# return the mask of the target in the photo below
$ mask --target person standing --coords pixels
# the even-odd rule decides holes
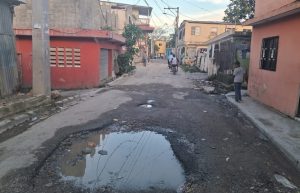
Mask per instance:
[[[241,88],[244,78],[245,71],[244,70],[240,65],[240,63],[241,62],[237,61],[235,63],[234,73],[233,71],[234,78],[234,82],[235,96],[235,100],[236,102],[240,102],[242,101],[241,94]]]

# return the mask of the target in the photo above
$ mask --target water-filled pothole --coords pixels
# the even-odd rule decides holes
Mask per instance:
[[[76,186],[92,189],[96,189],[102,187],[110,187],[117,190],[126,191],[134,191],[136,192],[156,189],[161,190],[167,190],[165,192],[180,192],[185,181],[184,172],[179,162],[176,158],[169,143],[164,136],[150,131],[142,131],[140,132],[115,132],[107,134],[98,134],[76,143],[72,144],[67,152],[59,161],[61,171],[62,179],[66,181],[73,181]]]
[[[140,107],[149,109],[153,107],[153,105],[149,104],[143,104],[141,105],[140,106]]]
[[[148,101],[144,104],[139,105],[140,107],[149,109],[154,107],[155,100],[151,99],[148,99],[150,100],[146,100]]]

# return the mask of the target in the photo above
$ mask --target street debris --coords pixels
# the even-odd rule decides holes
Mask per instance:
[[[99,149],[98,154],[103,155],[108,155],[108,152],[104,150],[100,150]]]
[[[226,94],[231,91],[232,91],[232,85],[224,85],[224,84],[219,82],[216,80],[211,81],[205,80],[201,79],[203,80],[194,80],[194,86],[195,84],[194,90],[199,90],[204,92],[205,93],[210,95],[211,96],[217,94]]]
[[[286,178],[285,177],[278,174],[275,174],[274,176],[277,182],[278,182],[284,186],[291,189],[296,189],[299,187],[297,187]]]
[[[47,184],[45,184],[45,187],[52,187],[53,185],[53,183],[51,182]]]
[[[88,142],[87,145],[88,147],[92,148],[96,147],[96,143],[92,142]]]
[[[51,92],[51,98],[55,100],[61,97],[61,93],[57,90],[55,90]]]
[[[81,153],[86,154],[91,154],[93,150],[91,148],[87,147],[81,151],[83,152]]]

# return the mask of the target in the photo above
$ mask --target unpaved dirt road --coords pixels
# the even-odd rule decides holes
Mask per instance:
[[[257,128],[221,95],[207,95],[194,88],[193,79],[206,79],[206,74],[189,74],[181,71],[176,75],[172,75],[166,65],[160,61],[156,61],[145,67],[139,67],[135,74],[116,80],[107,87],[90,93],[80,103],[33,126],[23,133],[0,144],[0,193],[19,193],[86,192],[93,192],[94,190],[76,186],[62,181],[57,170],[57,160],[63,153],[66,148],[66,144],[62,142],[75,135],[79,136],[88,135],[89,131],[95,132],[109,129],[112,125],[116,124],[128,131],[140,131],[149,130],[166,136],[177,158],[183,167],[186,181],[182,191],[197,193],[263,193],[268,192],[299,193],[299,190],[287,188],[275,180],[274,175],[278,174],[284,176],[300,188],[300,175],[285,157],[266,139],[259,133]],[[107,188],[100,188],[96,192],[131,192]],[[169,192],[152,187],[152,189],[137,191],[138,192]],[[146,104],[148,100],[154,100],[152,108],[143,108],[139,105]],[[76,143],[76,139],[72,139],[72,143]]]

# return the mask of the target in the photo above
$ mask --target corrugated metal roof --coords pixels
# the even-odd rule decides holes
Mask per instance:
[[[0,0],[1,1],[3,1],[11,5],[17,5],[24,4],[27,2],[24,0]]]

